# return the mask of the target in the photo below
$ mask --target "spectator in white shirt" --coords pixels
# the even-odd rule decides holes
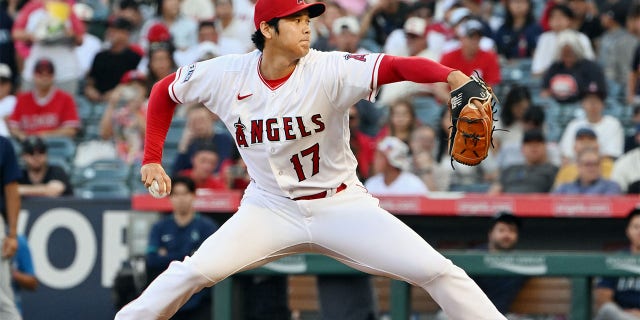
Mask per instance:
[[[255,47],[251,41],[251,37],[255,30],[253,20],[240,19],[235,13],[232,0],[214,0],[216,16],[216,27],[220,35],[225,37],[232,38],[242,42],[244,46],[244,52],[252,51]]]
[[[209,21],[200,21],[198,28],[198,44],[183,51],[178,51],[174,53],[174,58],[178,66],[182,66],[186,65],[209,58],[230,54],[241,54],[246,52],[246,48],[242,42],[236,39],[219,35],[213,20]]]
[[[410,166],[410,161],[409,148],[403,141],[395,137],[389,136],[378,142],[377,151],[374,160],[374,171],[376,174],[365,182],[365,186],[370,193],[376,195],[427,195],[428,189],[420,178],[414,174],[408,171]]]
[[[594,81],[588,87],[581,100],[581,104],[585,114],[585,118],[577,118],[569,122],[563,134],[560,142],[560,146],[563,158],[570,160],[574,158],[574,144],[577,131],[581,128],[589,128],[595,131],[598,138],[598,142],[601,147],[601,152],[604,157],[608,157],[615,159],[622,155],[624,147],[624,130],[619,120],[612,116],[603,114],[603,110],[605,106],[606,92],[604,88],[600,88]]]
[[[631,194],[640,194],[640,125],[637,125],[635,137],[636,141],[639,145],[635,148],[627,152],[615,161],[611,175],[611,179],[618,183],[624,193]]]

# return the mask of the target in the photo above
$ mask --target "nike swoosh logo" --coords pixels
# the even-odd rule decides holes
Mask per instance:
[[[249,97],[253,95],[254,94],[250,94],[242,96],[239,93],[237,97],[238,100],[242,100]]]

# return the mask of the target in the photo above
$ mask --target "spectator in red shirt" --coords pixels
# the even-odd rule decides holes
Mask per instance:
[[[221,190],[227,189],[227,185],[223,179],[214,174],[214,172],[219,160],[218,154],[214,145],[206,140],[198,143],[196,150],[192,158],[192,162],[193,168],[180,171],[178,175],[190,177],[196,184],[196,189]]]
[[[482,32],[483,28],[482,23],[476,20],[469,20],[464,22],[456,28],[456,32],[460,40],[461,44],[460,48],[443,55],[440,62],[444,65],[457,69],[468,75],[470,75],[477,71],[480,77],[488,84],[492,86],[498,85],[501,81],[500,68],[497,54],[493,51],[485,51],[480,48],[480,40],[482,37]],[[438,90],[437,95],[441,102],[449,100],[449,89],[444,83],[444,86],[437,86]]]
[[[501,80],[499,63],[495,51],[482,50],[479,45],[483,34],[483,24],[477,20],[468,20],[456,28],[456,32],[461,42],[461,48],[446,54],[442,57],[442,63],[448,66],[455,66],[460,70],[466,74],[471,74],[475,71],[479,72],[481,77],[490,85],[495,85],[499,84]]]
[[[20,93],[17,97],[16,106],[8,121],[11,135],[22,141],[29,136],[36,135],[41,137],[52,136],[66,136],[72,138],[76,136],[80,123],[75,102],[72,96],[54,86],[54,75],[55,71],[53,63],[47,59],[39,59],[35,65],[34,70],[34,87],[32,91]]]

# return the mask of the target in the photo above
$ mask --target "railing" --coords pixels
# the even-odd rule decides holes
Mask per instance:
[[[574,320],[590,319],[592,307],[591,298],[591,281],[594,276],[640,276],[640,256],[617,254],[563,252],[521,252],[505,254],[490,254],[462,251],[448,251],[443,254],[471,275],[504,275],[549,276],[568,277],[572,279],[572,298],[569,319]],[[291,256],[268,264],[259,268],[243,272],[243,274],[278,274],[301,275],[334,274],[356,274],[360,272],[330,258],[319,255],[308,254]],[[409,285],[401,281],[393,280],[391,286],[390,315],[392,320],[408,320],[411,310]],[[233,277],[214,285],[214,311],[216,320],[232,320],[232,299]]]
[[[392,213],[400,215],[430,215],[453,216],[483,216],[492,215],[501,210],[509,210],[522,217],[550,217],[620,218],[626,216],[631,209],[640,203],[640,196],[575,196],[540,194],[529,194],[489,196],[485,194],[442,193],[433,193],[426,197],[407,196],[389,196],[379,197],[381,206]],[[198,196],[195,205],[197,210],[208,212],[235,212],[240,203],[242,192],[234,191],[217,191],[212,194]],[[156,199],[147,194],[140,194],[132,196],[132,209],[143,211],[171,211],[171,205],[167,198]]]

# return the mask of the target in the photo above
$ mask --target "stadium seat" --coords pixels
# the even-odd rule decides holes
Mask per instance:
[[[89,123],[92,123],[99,124],[103,114],[108,104],[104,103],[95,103],[93,104],[92,105],[92,111],[91,115],[88,119]]]
[[[22,146],[20,142],[14,138],[12,137],[9,138],[9,139],[12,144],[14,150],[16,155],[18,156],[21,154],[22,150]]]
[[[74,192],[77,197],[85,199],[103,199],[126,198],[130,198],[130,191],[128,186],[123,182],[115,182],[107,180],[103,180],[99,181],[92,181],[85,184],[80,187],[76,187]]]
[[[603,112],[604,114],[613,116],[614,117],[619,119],[623,119],[626,106],[618,99],[611,97],[610,97],[606,99],[605,104],[605,108]]]
[[[514,59],[500,65],[501,72],[501,76],[503,84],[509,84],[520,83],[518,84],[528,83],[532,77],[531,76],[531,59]]]
[[[624,87],[619,83],[613,80],[607,79],[606,81],[607,89],[608,93],[607,94],[608,98],[617,99],[624,98]]]
[[[67,159],[63,157],[53,156],[49,156],[47,161],[49,165],[54,165],[60,167],[68,174],[70,174],[72,169],[72,165],[70,161]]]
[[[177,145],[174,146],[170,145],[165,145],[165,147],[163,151],[162,162],[163,167],[167,170],[171,170],[171,169],[176,158],[178,154]]]
[[[141,165],[139,164],[135,164],[131,165],[129,178],[127,179],[127,183],[130,188],[131,193],[146,193],[147,191],[146,187],[141,183],[141,176],[140,171]]]
[[[78,114],[83,123],[89,120],[93,113],[93,107],[92,103],[82,96],[78,96],[74,97],[76,103]]]
[[[83,124],[83,132],[81,140],[82,141],[96,140],[101,139],[100,136],[100,129],[99,124],[91,123],[85,123],[87,124]]]
[[[75,155],[76,149],[76,143],[71,138],[59,136],[54,136],[42,138],[47,145],[47,152],[50,157],[61,157],[71,161]]]
[[[412,103],[417,117],[421,123],[429,125],[437,129],[440,118],[440,115],[444,107],[439,103],[432,97],[428,96],[417,96],[413,98]]]
[[[74,169],[71,179],[74,185],[84,186],[86,184],[93,181],[110,181],[114,183],[120,182],[124,184],[129,176],[130,166],[119,159],[101,159],[93,162],[85,167]]]
[[[165,146],[170,147],[177,147],[178,143],[179,143],[183,133],[186,124],[183,119],[175,118],[171,123],[171,125],[167,134],[167,137],[165,142]]]

